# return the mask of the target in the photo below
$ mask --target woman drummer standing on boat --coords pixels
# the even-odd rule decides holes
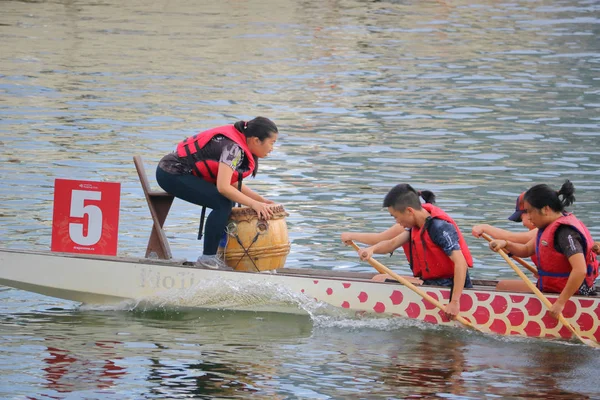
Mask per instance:
[[[595,295],[595,281],[598,275],[598,262],[592,247],[594,243],[587,227],[572,214],[565,211],[565,207],[569,206],[575,201],[573,184],[567,179],[558,192],[544,184],[534,186],[525,193],[524,200],[525,211],[534,225],[538,228],[538,235],[526,244],[521,244],[502,239],[490,241],[490,248],[495,251],[503,249],[515,256],[527,257],[537,254],[539,278],[536,285],[542,292],[561,293],[549,312],[556,317],[561,313],[566,303],[572,295]],[[511,290],[528,291],[523,281],[511,281]]]
[[[198,237],[201,238],[204,218],[204,206],[213,209],[206,221],[203,255],[198,258],[197,265],[217,269],[228,269],[225,263],[216,255],[220,240],[223,234],[234,203],[236,202],[254,209],[260,219],[269,219],[272,215],[271,205],[275,202],[266,199],[249,188],[241,181],[250,175],[255,176],[258,169],[258,159],[266,157],[272,150],[278,136],[277,126],[269,119],[262,117],[257,117],[249,121],[239,121],[234,124],[214,128],[190,137],[179,143],[175,152],[166,155],[159,162],[156,173],[156,179],[162,189],[178,198],[203,207],[200,228]]]

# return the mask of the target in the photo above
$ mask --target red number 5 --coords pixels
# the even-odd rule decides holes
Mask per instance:
[[[59,252],[88,253],[107,255],[116,255],[117,251],[119,213],[120,201],[120,183],[67,180],[63,179],[55,179],[54,205],[51,250]]]
[[[77,244],[84,246],[88,246],[96,244],[101,238],[102,234],[102,211],[98,206],[89,204],[85,205],[85,200],[101,200],[101,192],[76,190],[72,190],[70,217],[82,218],[86,215],[88,216],[87,231],[87,235],[84,234],[84,224],[73,222],[69,224],[69,234],[72,240]]]

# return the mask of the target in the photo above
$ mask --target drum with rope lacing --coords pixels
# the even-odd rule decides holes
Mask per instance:
[[[290,246],[285,218],[288,214],[280,204],[271,208],[273,212],[272,218],[268,220],[259,220],[257,214],[253,209],[246,207],[233,207],[226,230],[227,234],[227,244],[223,249],[218,249],[223,252],[223,258],[227,265],[237,270],[255,272],[282,268],[290,251]]]

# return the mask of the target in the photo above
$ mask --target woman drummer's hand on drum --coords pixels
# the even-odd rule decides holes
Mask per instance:
[[[257,214],[259,219],[262,219],[267,220],[271,218],[273,214],[273,212],[270,204],[257,201],[252,202],[252,209],[256,211]]]

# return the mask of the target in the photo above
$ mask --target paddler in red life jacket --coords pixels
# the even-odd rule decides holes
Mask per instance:
[[[515,222],[522,222],[523,226],[527,228],[528,232],[514,232],[495,227],[488,224],[483,224],[477,225],[472,228],[472,235],[479,238],[485,233],[491,236],[495,239],[504,239],[513,242],[525,244],[537,236],[538,230],[536,227],[531,221],[528,214],[524,212],[524,196],[526,192],[523,192],[517,197],[515,211],[508,219]],[[531,257],[532,262],[537,266],[537,258],[534,253]],[[496,288],[500,290],[505,290],[502,288]]]
[[[542,292],[561,293],[549,312],[555,317],[559,316],[570,297],[575,294],[588,296],[595,294],[595,281],[598,274],[598,262],[595,254],[592,250],[594,243],[587,227],[572,214],[564,210],[575,201],[573,184],[567,179],[558,192],[544,184],[534,186],[525,193],[524,200],[525,211],[534,225],[538,228],[538,234],[525,245],[505,240],[493,240],[490,244],[490,248],[495,251],[501,249],[520,257],[537,256],[539,278],[536,285]],[[530,291],[523,281],[509,281],[512,286],[502,285],[508,290],[526,292]]]
[[[260,219],[269,219],[272,215],[271,207],[274,203],[251,190],[242,180],[250,175],[255,176],[258,169],[258,159],[266,157],[272,150],[278,136],[277,126],[269,119],[262,117],[257,117],[249,121],[239,121],[234,124],[214,128],[190,137],[179,143],[175,152],[166,155],[159,162],[156,173],[157,182],[163,190],[188,202],[213,209],[205,222],[203,255],[198,258],[197,265],[217,269],[230,269],[216,254],[230,214],[233,206],[236,202],[254,209]],[[198,238],[202,237],[202,224],[201,222]],[[204,221],[204,209],[200,220]]]
[[[374,254],[387,254],[402,246],[414,276],[421,279],[424,285],[447,286],[452,287],[452,293],[449,304],[445,308],[446,315],[450,318],[454,318],[459,312],[459,300],[464,287],[471,289],[472,285],[467,269],[472,266],[472,259],[468,247],[460,230],[451,217],[439,208],[431,204],[435,198],[434,194],[429,191],[416,192],[409,184],[399,184],[390,190],[384,200],[383,204],[398,224],[403,226],[406,230],[395,237],[359,251],[360,260],[367,260]],[[423,198],[426,203],[421,205],[419,197]]]

